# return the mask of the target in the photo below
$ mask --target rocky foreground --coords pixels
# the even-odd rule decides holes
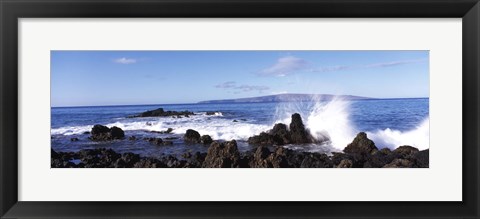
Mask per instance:
[[[429,149],[420,151],[416,148],[409,146],[401,146],[392,151],[387,148],[379,150],[373,141],[368,138],[366,133],[362,132],[358,133],[351,143],[344,148],[343,153],[335,153],[331,156],[324,154],[298,151],[285,148],[281,145],[292,144],[321,143],[313,137],[304,126],[299,114],[293,114],[291,123],[288,128],[285,124],[275,124],[272,130],[253,136],[248,139],[249,144],[256,145],[255,149],[241,153],[238,149],[236,140],[223,142],[215,141],[208,135],[201,136],[197,131],[189,129],[184,136],[184,142],[194,144],[203,144],[209,147],[207,153],[183,153],[180,158],[170,155],[159,158],[145,157],[132,153],[118,153],[111,149],[84,149],[77,152],[57,152],[52,149],[51,154],[51,167],[56,168],[176,168],[383,168],[429,168]],[[92,129],[90,140],[97,141],[124,140],[125,136],[123,130],[117,127],[110,128],[96,124]],[[160,138],[143,139],[157,145],[168,146],[174,143]],[[128,139],[131,141],[140,140],[131,135]],[[172,132],[169,128],[166,133]]]

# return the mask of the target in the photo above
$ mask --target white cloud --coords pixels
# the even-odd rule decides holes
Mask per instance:
[[[364,66],[367,68],[387,67],[391,67],[394,66],[410,64],[415,63],[426,61],[426,59],[416,59],[412,60],[403,60],[387,62],[380,63],[376,63]]]
[[[270,89],[269,87],[265,86],[248,85],[242,85],[234,87],[234,89],[240,90],[244,92],[255,91],[259,91],[259,92]]]
[[[379,68],[391,67],[410,64],[422,62],[427,61],[427,59],[416,59],[412,60],[402,60],[386,62],[378,63],[363,65],[344,65],[332,66],[322,67],[309,70],[312,72],[321,72],[319,73],[328,72],[333,72],[347,70],[358,69]]]
[[[215,86],[217,88],[231,88],[235,87],[235,82],[233,81],[229,81],[222,83]]]
[[[281,77],[291,74],[304,69],[307,67],[307,62],[303,59],[292,56],[284,56],[286,57],[279,58],[275,64],[259,72],[260,75],[276,76]]]
[[[137,62],[137,60],[132,58],[129,58],[124,57],[120,58],[114,60],[115,63],[124,64],[132,64]]]
[[[243,92],[246,92],[257,91],[260,93],[266,90],[269,90],[270,88],[266,86],[252,85],[237,85],[236,82],[232,81],[228,81],[214,86],[217,88],[233,90],[231,91],[236,94]]]

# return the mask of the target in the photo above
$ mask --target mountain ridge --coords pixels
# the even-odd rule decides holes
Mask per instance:
[[[197,103],[248,103],[271,102],[292,102],[297,101],[304,102],[313,100],[326,101],[331,100],[335,98],[340,98],[346,100],[353,100],[376,99],[374,98],[350,95],[343,95],[321,94],[278,94],[276,95],[270,95],[254,97],[241,98],[231,99],[211,100],[201,101]]]

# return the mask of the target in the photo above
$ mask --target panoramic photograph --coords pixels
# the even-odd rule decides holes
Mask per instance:
[[[429,51],[384,50],[380,51],[221,51],[51,51],[51,168],[429,168]]]

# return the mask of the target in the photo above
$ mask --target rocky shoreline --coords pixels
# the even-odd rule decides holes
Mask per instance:
[[[429,149],[420,151],[416,148],[406,145],[397,147],[393,152],[387,148],[378,149],[373,141],[368,138],[366,133],[362,132],[358,133],[351,143],[344,148],[343,153],[334,153],[330,156],[326,154],[293,150],[283,147],[284,145],[293,144],[299,145],[313,143],[321,144],[329,139],[323,140],[315,139],[305,127],[299,114],[294,113],[289,126],[281,123],[276,124],[272,129],[249,138],[247,143],[257,146],[253,149],[245,152],[239,152],[236,140],[226,141],[216,141],[207,135],[200,135],[197,131],[190,129],[186,131],[183,139],[186,144],[202,144],[208,147],[207,153],[184,153],[180,157],[169,155],[161,157],[143,157],[138,154],[130,153],[118,153],[114,150],[105,148],[95,149],[85,149],[75,152],[58,152],[51,149],[51,168],[58,168],[429,168]],[[95,125],[90,133],[89,140],[96,141],[126,140],[124,131],[117,127],[110,128],[100,125]],[[188,116],[191,112],[162,111],[164,109],[138,115],[139,116]],[[155,138],[144,139],[156,145],[167,146],[174,145],[169,139]],[[142,140],[130,135],[128,141]],[[173,130],[169,129],[163,133],[168,133]]]

